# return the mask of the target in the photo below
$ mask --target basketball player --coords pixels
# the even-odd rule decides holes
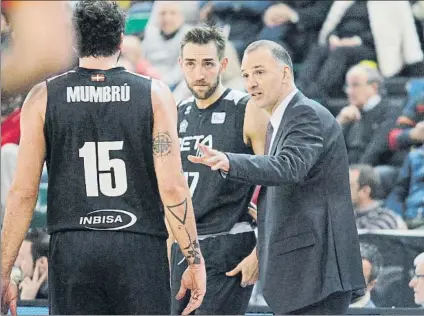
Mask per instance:
[[[190,186],[202,252],[205,257],[208,278],[207,293],[202,305],[195,314],[214,314],[225,315],[245,313],[252,292],[253,286],[257,279],[258,267],[255,247],[256,240],[248,209],[254,187],[247,185],[241,185],[227,181],[206,167],[190,163],[187,159],[187,155],[200,155],[198,144],[230,149],[240,153],[250,153],[263,154],[268,115],[250,104],[248,94],[225,88],[221,83],[221,74],[226,69],[228,60],[224,55],[226,39],[217,27],[197,27],[188,32],[182,42],[180,62],[187,85],[194,96],[179,104],[178,127],[183,165],[183,170]],[[173,295],[177,292],[182,274],[187,267],[182,254],[175,243],[171,252],[171,279]],[[184,307],[184,301],[172,300],[172,314],[180,314]]]
[[[7,305],[11,303],[15,306],[16,289],[9,280],[12,266],[29,225],[36,201],[41,170],[46,158],[49,179],[48,194],[48,230],[51,235],[49,275],[49,304],[51,314],[169,314],[171,302],[166,242],[168,236],[164,218],[164,214],[189,266],[182,277],[179,297],[183,297],[187,289],[191,289],[191,298],[183,314],[188,314],[201,305],[206,288],[206,275],[204,261],[199,247],[193,209],[188,186],[183,174],[176,127],[177,113],[171,92],[164,84],[126,71],[123,67],[116,67],[125,23],[124,14],[116,3],[109,1],[79,1],[73,15],[78,42],[79,68],[36,85],[29,94],[22,110],[22,132],[15,178],[7,200],[2,239],[2,273],[3,289],[2,311],[7,313]]]
[[[70,5],[65,1],[15,1],[1,0],[2,12],[7,18],[8,22],[12,27],[13,33],[12,45],[2,54],[1,77],[1,90],[5,93],[27,92],[32,86],[50,74],[63,70],[72,63],[72,34],[70,24]]]

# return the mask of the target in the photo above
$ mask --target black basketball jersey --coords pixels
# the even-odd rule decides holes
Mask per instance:
[[[243,129],[246,104],[249,98],[247,94],[235,90],[227,89],[217,101],[205,109],[198,108],[193,97],[181,102],[179,106],[178,122],[180,145],[184,173],[188,181],[192,197],[198,231],[200,235],[228,232],[237,222],[250,221],[247,209],[254,190],[253,186],[223,179],[217,171],[212,171],[209,167],[199,164],[193,164],[187,159],[187,155],[200,155],[198,144],[200,143],[220,151],[227,152],[253,154],[253,150],[243,141]]]
[[[68,230],[99,230],[124,231],[162,236],[167,236],[163,215],[163,209],[160,197],[154,168],[152,142],[153,122],[153,114],[151,96],[151,79],[129,72],[122,67],[105,70],[97,70],[78,67],[73,70],[59,76],[47,80],[48,97],[44,129],[46,141],[46,159],[48,174],[47,220],[49,232]]]

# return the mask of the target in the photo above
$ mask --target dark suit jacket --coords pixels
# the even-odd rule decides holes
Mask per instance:
[[[226,178],[242,182],[263,185],[258,200],[258,225],[259,235],[258,242],[260,277],[265,299],[275,314],[281,314],[308,306],[321,300],[335,292],[361,289],[365,289],[358,238],[350,192],[347,153],[341,129],[331,113],[321,105],[298,92],[287,106],[268,157],[227,153],[230,163],[230,169]]]

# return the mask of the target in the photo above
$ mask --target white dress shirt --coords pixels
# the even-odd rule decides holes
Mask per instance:
[[[278,106],[272,114],[270,118],[270,122],[273,128],[273,132],[269,148],[270,150],[274,141],[274,139],[278,130],[285,111],[285,110],[292,99],[298,91],[296,87]]]

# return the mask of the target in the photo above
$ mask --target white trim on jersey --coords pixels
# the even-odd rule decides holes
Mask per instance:
[[[233,102],[237,105],[240,100],[245,97],[248,96],[248,93],[243,92],[236,90],[231,89],[231,91],[224,97],[224,101],[225,100],[235,101]]]
[[[190,102],[194,102],[195,100],[194,96],[192,96],[182,101],[178,104],[178,107],[180,107]]]
[[[136,73],[130,71],[126,69],[124,71],[128,73],[136,76],[141,77],[148,80],[152,80],[152,77],[150,77]]]
[[[75,73],[75,70],[72,70],[68,71],[64,73],[54,76],[45,80],[48,82],[49,82],[53,80],[58,79],[58,78],[68,74],[71,73]]]

